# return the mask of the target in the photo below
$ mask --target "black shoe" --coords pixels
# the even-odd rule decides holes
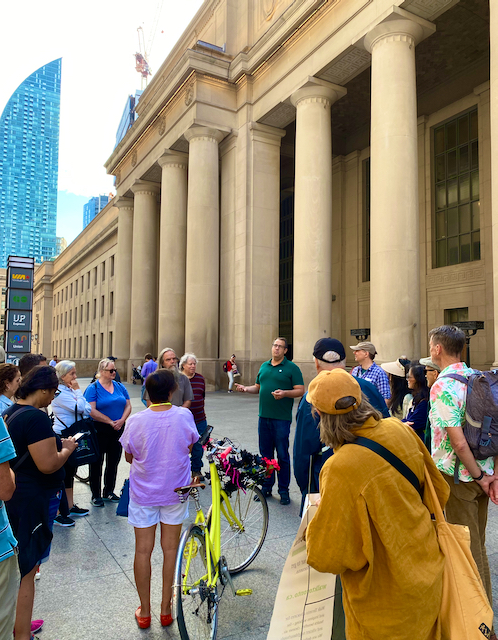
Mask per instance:
[[[290,498],[288,494],[281,494],[280,503],[282,505],[286,506],[290,504]]]
[[[99,497],[100,498],[92,498],[91,500],[91,504],[95,507],[104,507],[104,503],[103,499]]]
[[[104,496],[103,499],[105,501],[116,503],[117,503],[121,500],[120,499],[116,494],[112,493],[111,493]]]
[[[89,514],[89,510],[82,508],[78,507],[75,503],[73,506],[70,510],[70,516],[77,517],[83,517],[88,515]]]
[[[63,527],[70,527],[75,526],[75,521],[71,518],[60,514],[56,516],[53,523]]]

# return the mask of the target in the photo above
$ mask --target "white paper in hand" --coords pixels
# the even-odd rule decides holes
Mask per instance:
[[[284,566],[276,598],[267,640],[330,640],[332,633],[336,580],[336,576],[332,574],[319,573],[307,564],[306,543],[304,537],[305,530],[318,509],[314,502],[319,498],[319,494],[308,495],[310,505],[305,508],[299,529]]]

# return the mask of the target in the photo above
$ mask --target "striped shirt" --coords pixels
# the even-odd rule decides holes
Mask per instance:
[[[204,411],[205,393],[205,378],[200,374],[195,372],[194,377],[190,378],[190,382],[194,396],[194,398],[191,403],[190,409],[194,417],[195,424],[197,424],[207,419]]]

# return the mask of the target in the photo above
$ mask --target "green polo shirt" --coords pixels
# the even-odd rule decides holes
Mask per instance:
[[[278,366],[273,366],[271,360],[264,362],[261,366],[256,379],[256,384],[260,385],[259,400],[259,417],[291,421],[294,398],[283,398],[277,401],[271,393],[277,389],[288,390],[292,389],[297,385],[304,385],[303,376],[298,366],[284,357],[283,361]]]

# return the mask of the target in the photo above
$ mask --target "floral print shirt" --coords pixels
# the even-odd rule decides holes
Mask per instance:
[[[430,414],[432,456],[437,467],[444,474],[453,476],[455,471],[456,455],[451,445],[447,429],[454,427],[462,427],[464,423],[466,403],[467,386],[460,381],[442,376],[453,372],[467,378],[474,372],[464,363],[460,362],[448,366],[442,371],[430,390]],[[475,460],[485,474],[492,475],[494,470],[494,458],[490,457],[484,460]],[[458,475],[461,482],[472,482],[472,477],[464,465],[460,462]]]

